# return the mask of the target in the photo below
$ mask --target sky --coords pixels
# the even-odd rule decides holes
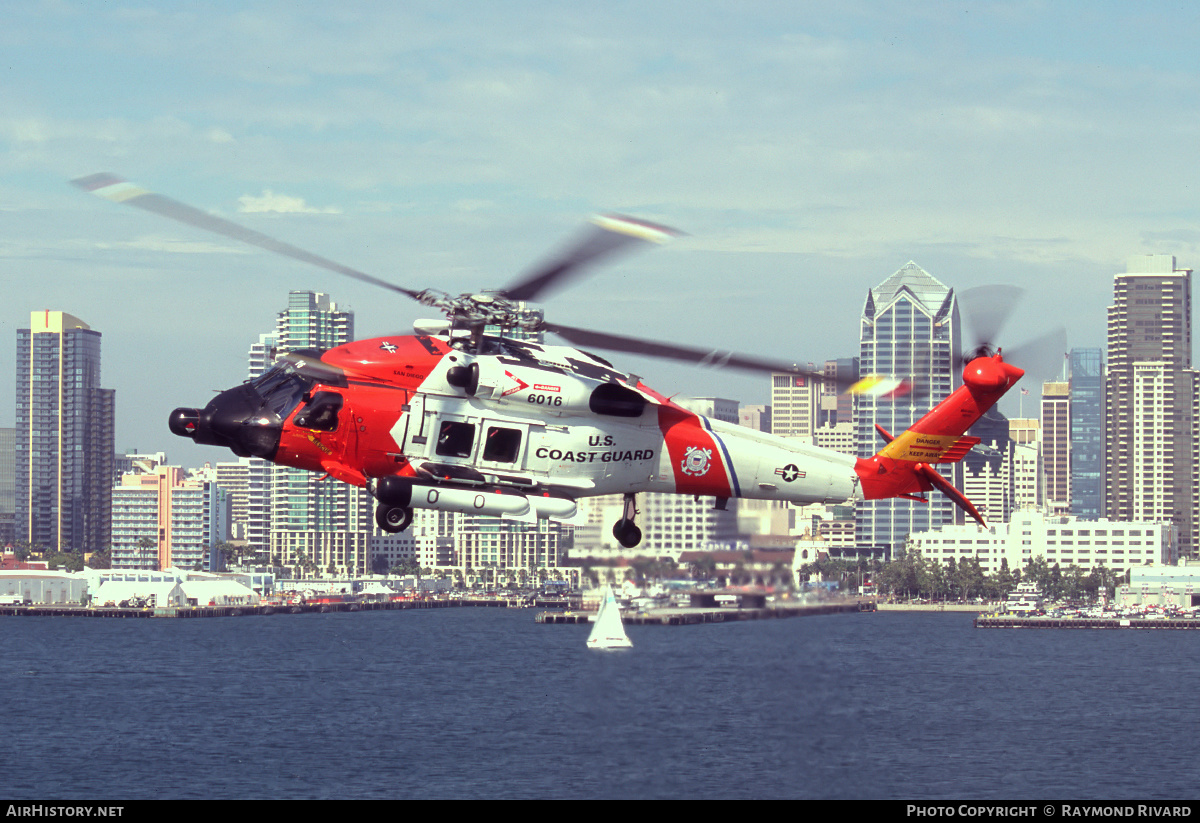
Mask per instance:
[[[102,170],[407,288],[460,292],[505,286],[574,237],[590,215],[617,211],[684,231],[672,244],[622,257],[546,298],[547,318],[559,323],[805,362],[857,355],[858,322],[867,292],[911,260],[955,290],[1002,282],[1027,291],[997,343],[1015,346],[1061,324],[1071,347],[1103,346],[1113,278],[1133,254],[1169,254],[1181,269],[1200,264],[1200,71],[1192,53],[1200,37],[1200,7],[1190,3],[894,2],[453,2],[200,2],[6,3],[0,17],[0,385],[15,386],[15,337],[35,309],[67,310],[103,333],[103,386],[117,390],[117,449],[166,452],[172,462],[193,466],[231,456],[170,435],[165,420],[175,406],[197,406],[246,377],[248,346],[271,328],[291,289],[321,290],[355,312],[358,338],[401,333],[430,312],[390,292],[81,193],[67,181]],[[620,355],[611,359],[663,393],[769,402],[768,379]],[[0,404],[0,426],[15,425],[12,401]]]

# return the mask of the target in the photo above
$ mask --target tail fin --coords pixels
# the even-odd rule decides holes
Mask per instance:
[[[902,434],[893,437],[880,427],[875,427],[888,443],[872,458],[859,458],[856,468],[865,499],[900,497],[924,500],[916,494],[938,489],[980,524],[987,526],[978,511],[963,494],[932,468],[931,463],[952,463],[960,461],[980,439],[964,435],[966,430],[997,402],[1024,374],[1023,370],[1003,361],[1001,353],[992,356],[975,358],[963,370],[963,385]]]

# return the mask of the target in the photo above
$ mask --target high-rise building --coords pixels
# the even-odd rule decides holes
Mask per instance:
[[[1069,379],[1071,414],[1070,424],[1071,474],[1071,514],[1085,520],[1097,520],[1104,516],[1104,479],[1106,440],[1104,420],[1104,370],[1103,351],[1097,347],[1071,350]]]
[[[814,431],[818,424],[820,402],[821,382],[807,376],[790,373],[772,373],[771,433],[777,436],[802,439],[805,443],[810,443]],[[812,363],[807,366],[812,371]]]
[[[16,496],[15,491],[16,465],[15,461],[16,443],[16,430],[12,428],[0,428],[0,548],[9,544],[15,539],[14,521]]]
[[[100,387],[101,333],[71,314],[48,310],[31,312],[30,327],[17,331],[15,537],[50,550],[89,553],[107,550],[110,544],[112,479],[114,460],[114,391]]]
[[[911,379],[913,391],[902,397],[858,395],[854,412],[858,456],[867,457],[875,453],[881,445],[876,425],[898,436],[954,389],[960,379],[953,366],[955,354],[961,350],[957,302],[954,292],[911,261],[867,294],[861,319],[859,373]],[[957,508],[942,494],[929,494],[927,503],[900,499],[864,501],[857,505],[856,540],[861,550],[871,549],[889,556],[901,549],[909,532],[932,529],[955,521]],[[955,463],[951,483],[961,481],[961,468]]]
[[[1069,384],[1065,382],[1047,382],[1043,384],[1041,407],[1042,482],[1041,501],[1052,514],[1066,514],[1069,510],[1071,498],[1070,489],[1071,467],[1070,438],[1070,423],[1071,413]]]
[[[818,416],[818,425],[824,427],[834,427],[840,424],[853,424],[853,395],[841,389],[858,379],[859,358],[843,358],[825,361],[823,371],[826,381],[821,387],[820,408]]]
[[[1016,445],[1009,433],[1009,420],[994,406],[971,429],[971,435],[981,439],[980,444],[967,453],[963,460],[963,492],[973,503],[989,525],[1007,520],[1014,506],[1014,452]]]
[[[188,477],[181,467],[157,465],[150,471],[123,475],[121,483],[111,489],[113,515],[111,560],[113,569],[202,569],[211,556],[210,548],[228,538],[228,497],[215,481],[215,472],[210,472],[208,477]]]
[[[282,352],[305,350],[323,351],[352,341],[354,337],[354,312],[339,309],[327,294],[307,291],[291,291],[289,296],[287,309],[278,314],[273,344],[269,335],[260,336],[257,346],[252,348],[252,357],[258,347],[269,348],[272,344]],[[266,365],[270,365],[271,357],[264,357]]]
[[[274,362],[278,349],[278,337],[275,332],[260,335],[258,342],[251,345],[248,359],[249,363],[248,378],[252,380],[265,372]]]
[[[1180,555],[1193,555],[1196,549],[1195,488],[1196,484],[1195,427],[1196,372],[1191,369],[1191,269],[1176,269],[1174,257],[1167,255],[1139,255],[1129,259],[1126,272],[1114,277],[1114,302],[1108,311],[1108,368],[1106,378],[1106,429],[1109,437],[1106,485],[1106,510],[1109,520],[1172,522],[1178,534]]]

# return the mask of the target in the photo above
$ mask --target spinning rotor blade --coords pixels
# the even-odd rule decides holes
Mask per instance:
[[[1028,376],[1039,383],[1054,380],[1061,374],[1068,351],[1065,328],[1059,327],[1019,346],[1011,348],[1002,348],[1001,352],[1004,360],[1023,369]]]
[[[975,347],[986,346],[991,347],[998,338],[1001,330],[1024,293],[1019,287],[1005,285],[988,285],[967,290],[958,294],[958,305],[967,318],[967,323],[975,338]]]
[[[680,234],[677,230],[624,216],[610,215],[593,217],[593,226],[584,237],[557,259],[537,269],[515,284],[502,290],[500,294],[511,300],[532,301],[556,284],[561,285],[566,279],[579,273],[583,267],[601,258],[630,247],[640,242],[663,243]]]
[[[556,324],[547,322],[542,324],[541,328],[557,335],[578,346],[643,355],[687,362],[697,365],[736,369],[763,373],[788,373],[805,376],[818,381],[830,382],[823,373],[798,368],[793,364],[753,357],[717,350],[709,350],[652,341]]]
[[[989,285],[966,290],[957,297],[975,339],[974,346],[956,360],[955,367],[960,369],[965,362],[982,353],[992,354],[999,348],[1005,360],[1024,369],[1030,377],[1041,381],[1054,379],[1061,372],[1067,348],[1065,328],[1059,327],[1017,347],[997,347],[996,342],[1004,325],[1024,293],[1023,289],[1007,285]]]
[[[114,202],[134,206],[170,219],[253,245],[267,250],[415,298],[420,294],[340,264],[234,223],[207,213],[159,194],[148,191],[109,173],[99,173],[71,180],[71,183],[81,189]]]

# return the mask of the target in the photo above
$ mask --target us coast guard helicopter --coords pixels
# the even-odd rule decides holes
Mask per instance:
[[[770,360],[625,337],[547,322],[523,306],[586,265],[633,244],[667,241],[676,231],[627,217],[597,217],[589,234],[561,257],[503,290],[458,295],[402,288],[103,173],[71,181],[84,190],[395,291],[443,313],[445,320],[418,321],[412,334],[360,340],[328,350],[285,352],[264,375],[218,394],[203,408],[178,407],[170,414],[169,430],[193,441],[319,473],[368,489],[377,500],[376,521],[383,530],[396,533],[409,527],[416,507],[529,520],[548,519],[581,523],[581,497],[624,494],[623,516],[613,526],[614,537],[626,548],[640,543],[635,495],[648,492],[711,496],[722,509],[730,497],[775,500],[801,505],[900,497],[925,501],[924,493],[939,489],[981,525],[985,521],[967,498],[933,468],[934,464],[957,462],[980,440],[964,433],[1025,374],[991,349],[980,351],[963,367],[963,384],[903,434],[878,431],[887,444],[871,458],[858,458],[696,415],[586,349],[524,342],[507,335],[513,330],[548,331],[575,345],[762,372],[790,372],[821,381],[823,376]]]

